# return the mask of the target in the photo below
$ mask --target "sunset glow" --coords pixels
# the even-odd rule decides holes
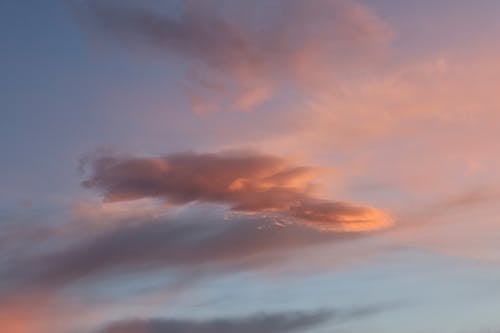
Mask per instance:
[[[24,1],[0,0],[2,46],[0,105],[0,333],[428,333],[500,333],[500,153],[500,45],[500,1],[490,0],[80,0]]]

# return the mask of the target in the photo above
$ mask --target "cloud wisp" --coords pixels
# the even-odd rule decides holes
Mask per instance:
[[[238,153],[185,153],[173,154],[158,158],[150,158],[118,157],[110,155],[98,155],[87,159],[86,163],[91,169],[90,177],[83,182],[84,186],[102,191],[106,201],[124,201],[148,198],[162,199],[170,204],[181,205],[193,202],[201,202],[228,205],[232,211],[247,213],[267,213],[279,216],[287,221],[299,223],[322,230],[339,231],[371,231],[385,228],[391,225],[392,221],[387,214],[377,208],[345,202],[319,198],[313,194],[315,186],[313,180],[318,174],[318,169],[294,164],[281,157],[250,152]]]
[[[362,320],[379,313],[385,311],[392,306],[380,304],[375,306],[362,306],[350,309],[338,310],[321,310],[305,312],[303,311],[291,311],[275,313],[267,313],[263,312],[244,317],[232,317],[218,318],[206,320],[157,318],[147,319],[131,319],[121,320],[104,326],[98,333],[162,333],[166,332],[173,333],[189,332],[194,333],[210,333],[214,332],[221,333],[252,333],[256,332],[267,333],[296,332],[307,332],[315,328],[327,325],[332,326],[348,322]]]
[[[361,320],[387,310],[390,306],[381,304],[374,306],[362,306],[350,309],[338,310],[320,310],[307,312],[291,311],[275,313],[258,313],[244,317],[228,317],[205,320],[181,319],[154,318],[150,319],[130,319],[122,320],[106,325],[98,333],[165,333],[163,332],[176,333],[187,332],[196,333],[200,332],[207,333],[217,332],[218,333],[235,333],[233,332],[250,333],[258,332],[265,333],[296,332],[305,332],[315,328],[327,325],[331,326],[348,322]]]
[[[329,0],[309,1],[287,0],[258,0],[246,3],[222,0],[168,2],[176,8],[169,11],[145,7],[144,3],[107,2],[89,1],[73,2],[75,11],[82,22],[101,37],[105,36],[140,49],[151,49],[167,56],[172,56],[186,66],[190,98],[195,111],[205,111],[216,108],[218,103],[232,109],[250,110],[272,97],[276,91],[290,85],[311,91],[323,86],[333,86],[336,78],[357,69],[379,57],[392,37],[392,33],[383,21],[363,5],[351,0]]]
[[[332,314],[326,311],[320,311],[311,313],[291,312],[275,314],[257,314],[252,316],[241,318],[224,318],[202,321],[190,320],[168,319],[132,320],[126,320],[112,324],[98,332],[101,333],[162,333],[166,332],[175,333],[189,332],[194,333],[233,333],[237,332],[244,333],[251,333],[255,332],[268,333],[297,332],[304,332],[314,327],[322,325],[332,318]]]

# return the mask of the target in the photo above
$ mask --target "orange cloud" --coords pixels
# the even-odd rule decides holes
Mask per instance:
[[[314,194],[315,185],[313,179],[318,175],[318,169],[294,164],[280,157],[247,152],[239,153],[198,154],[192,153],[173,154],[162,158],[121,158],[107,155],[97,156],[90,160],[91,172],[90,178],[83,182],[84,186],[102,191],[106,201],[124,201],[148,198],[162,199],[169,203],[179,205],[191,202],[200,202],[226,204],[234,211],[253,213],[271,213],[288,218],[292,222],[301,223],[324,230],[347,231],[371,231],[391,226],[391,220],[387,214],[376,208],[343,202],[317,198]]]

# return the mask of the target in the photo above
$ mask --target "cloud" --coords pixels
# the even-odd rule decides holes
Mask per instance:
[[[314,197],[315,186],[312,179],[318,176],[319,169],[296,164],[279,157],[251,152],[232,153],[207,153],[203,154],[189,153],[172,154],[159,158],[136,158],[118,157],[104,154],[88,157],[85,163],[91,170],[91,176],[82,183],[86,187],[102,191],[106,201],[124,201],[148,198],[155,198],[164,200],[170,204],[180,205],[195,202],[201,202],[229,205],[232,211],[251,213],[267,213],[277,215],[288,221],[300,223],[323,230],[348,231],[371,231],[388,227],[391,223],[390,218],[382,211],[372,207]]]
[[[189,94],[195,109],[200,111],[213,109],[219,104],[243,110],[249,110],[269,99],[275,91],[291,85],[301,89],[314,90],[326,84],[332,85],[337,77],[356,70],[380,55],[392,37],[392,33],[385,23],[367,8],[354,1],[346,0],[327,0],[311,1],[289,0],[260,0],[249,2],[238,2],[223,0],[170,2],[170,11],[163,8],[146,8],[143,3],[106,2],[88,1],[73,2],[73,7],[81,22],[88,27],[97,31],[99,36],[105,36],[134,47],[162,52],[166,56],[172,56],[187,67],[186,73]]]
[[[292,332],[304,332],[319,326],[327,324],[334,325],[350,321],[357,321],[375,315],[392,307],[392,305],[379,305],[375,306],[361,306],[353,309],[337,310],[322,310],[311,312],[304,312],[292,311],[277,313],[260,313],[245,317],[229,318],[220,318],[208,320],[174,319],[157,318],[151,319],[142,319],[122,320],[111,324],[103,328],[99,333],[162,333],[167,332],[171,333],[184,332],[196,333],[198,332],[209,333],[213,332],[222,333],[238,332],[245,333],[252,333],[256,332],[265,333]]]
[[[500,182],[495,170],[499,168],[500,160],[492,152],[497,149],[495,138],[499,130],[498,95],[495,91],[500,71],[497,50],[482,47],[469,55],[444,53],[397,63],[378,75],[356,80],[343,82],[341,92],[311,99],[308,103],[300,104],[293,110],[289,110],[282,128],[289,128],[271,136],[259,135],[254,145],[271,151],[306,152],[308,158],[322,158],[328,151],[335,151],[336,171],[346,182],[346,187],[360,181],[385,183],[396,190],[390,200],[403,209],[415,207],[415,200],[437,199],[471,187]],[[385,200],[380,192],[373,192],[373,200]],[[421,163],[424,155],[427,163]]]
[[[302,226],[289,226],[284,228],[273,223],[273,219],[256,216],[250,217],[239,217],[231,221],[223,221],[206,217],[199,217],[195,220],[167,220],[163,219],[113,228],[61,247],[57,250],[16,261],[1,275],[3,282],[1,290],[8,291],[18,287],[50,289],[56,288],[89,278],[112,276],[122,273],[139,272],[147,273],[152,270],[167,269],[185,273],[196,272],[197,277],[204,273],[216,273],[262,267],[281,259],[290,251],[325,243],[355,237],[355,235],[322,232]]]
[[[321,245],[341,242],[357,238],[361,234],[325,232],[299,225],[282,226],[276,218],[260,215],[242,216],[236,215],[227,220],[206,213],[194,216],[191,208],[187,217],[163,216],[155,219],[146,214],[143,221],[128,223],[105,224],[105,227],[91,228],[78,236],[69,240],[57,230],[49,237],[54,244],[48,249],[36,244],[30,243],[36,250],[29,254],[16,255],[3,263],[0,272],[0,325],[16,333],[29,333],[42,331],[65,332],[86,321],[79,317],[85,311],[103,312],[119,306],[115,295],[106,302],[107,295],[93,289],[103,283],[111,283],[126,286],[132,281],[126,278],[134,275],[133,284],[156,288],[140,277],[161,276],[163,293],[166,286],[168,291],[184,291],[186,286],[190,288],[201,278],[218,276],[222,274],[253,270],[274,269],[299,256],[301,251]],[[62,312],[68,310],[64,321],[55,321],[54,311]],[[199,329],[213,326],[205,326],[205,321],[188,327]],[[128,296],[137,302],[137,295],[127,290]],[[185,321],[166,321],[165,330],[171,324]],[[117,326],[112,325],[109,332],[119,332]],[[327,263],[330,268],[336,259],[331,257]],[[287,319],[290,325],[301,322],[290,320],[293,316]],[[77,301],[70,296],[76,291],[78,296]],[[348,253],[339,253],[343,261]],[[106,320],[106,316],[98,317],[99,321]],[[90,295],[99,292],[97,299]],[[249,320],[237,322],[250,324]],[[335,318],[339,318],[339,314],[335,312]],[[279,329],[283,326],[270,326]],[[136,328],[136,323],[129,328]]]
[[[259,314],[248,317],[227,319],[227,318],[202,321],[166,319],[136,320],[132,320],[115,323],[100,331],[99,333],[176,333],[185,332],[196,333],[200,332],[207,333],[231,333],[235,332],[246,333],[260,332],[261,333],[302,332],[323,324],[329,320],[332,314],[328,312],[307,313],[294,312],[277,314]]]

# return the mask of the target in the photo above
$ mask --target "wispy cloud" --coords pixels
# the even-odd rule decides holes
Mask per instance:
[[[367,306],[343,310],[323,310],[312,312],[298,312],[266,313],[260,313],[245,317],[229,318],[219,318],[208,320],[170,319],[161,318],[124,320],[113,323],[102,329],[99,333],[161,333],[165,332],[174,333],[186,332],[199,333],[197,332],[210,333],[214,332],[221,333],[231,333],[235,332],[248,333],[258,332],[267,333],[294,332],[304,332],[309,331],[314,328],[323,326],[327,324],[332,325],[363,319],[377,314],[383,311],[387,310],[387,306],[381,305],[376,306]]]
[[[244,217],[229,221],[214,220],[201,216],[194,220],[149,221],[136,225],[120,226],[83,239],[54,251],[40,255],[32,255],[24,260],[20,258],[2,275],[4,291],[21,287],[30,288],[53,289],[79,281],[86,278],[103,277],[124,272],[147,272],[160,269],[170,269],[188,273],[196,271],[199,277],[201,272],[216,273],[262,267],[275,262],[289,251],[306,247],[351,238],[356,236],[333,233],[324,233],[317,230],[299,226],[280,227],[273,224],[273,220],[260,217]]]
[[[191,320],[167,319],[131,320],[115,323],[100,331],[100,333],[162,333],[166,332],[175,333],[187,332],[198,333],[233,333],[237,332],[246,333],[256,332],[267,333],[296,332],[303,332],[317,326],[325,324],[333,315],[326,311],[312,313],[305,313],[295,312],[275,314],[259,314],[248,317],[240,318],[224,318],[202,321]]]
[[[107,36],[131,46],[164,52],[165,56],[174,56],[189,68],[187,77],[190,85],[190,94],[194,109],[200,111],[209,110],[224,105],[231,109],[250,110],[270,98],[275,91],[291,85],[303,89],[314,90],[326,84],[332,85],[337,77],[352,71],[380,55],[393,35],[385,23],[367,8],[357,2],[349,0],[326,0],[312,1],[284,0],[241,2],[218,0],[202,1],[181,1],[171,12],[163,13],[138,2],[127,5],[122,2],[106,3],[95,1],[73,2],[77,14],[87,26],[98,31],[98,36]]]

